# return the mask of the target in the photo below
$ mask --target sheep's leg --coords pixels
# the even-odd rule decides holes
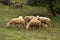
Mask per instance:
[[[48,30],[49,28],[49,27],[46,23],[45,26]]]
[[[18,27],[18,25],[16,24],[17,29]]]
[[[40,29],[42,27],[42,23],[40,22],[39,26],[40,24]]]
[[[51,22],[47,23],[49,29],[51,27],[51,23],[49,23]]]
[[[28,23],[26,27],[26,29],[27,31],[30,25],[30,23]]]
[[[22,25],[19,24],[18,27],[20,29]]]
[[[50,29],[51,26],[51,23],[48,24]]]

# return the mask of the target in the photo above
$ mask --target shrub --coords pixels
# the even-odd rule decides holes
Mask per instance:
[[[5,5],[10,5],[8,6],[12,5],[12,4],[11,0],[0,0],[0,2],[4,4]]]

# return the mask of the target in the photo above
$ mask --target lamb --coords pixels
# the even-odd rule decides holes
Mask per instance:
[[[37,20],[38,18],[37,17],[33,17],[30,22],[29,21],[26,27],[26,29],[27,31],[29,27],[34,26],[41,27],[41,21]]]
[[[14,25],[18,24],[18,28],[21,28],[25,23],[25,22],[22,16],[17,17],[19,18],[14,18],[10,20],[7,24],[8,27],[10,24],[14,24]]]
[[[24,19],[26,23],[30,21],[33,17],[36,17],[34,16],[25,16]]]
[[[41,22],[46,24],[45,27],[46,25],[47,29],[51,27],[51,19],[47,17],[40,17],[38,20],[42,21]]]

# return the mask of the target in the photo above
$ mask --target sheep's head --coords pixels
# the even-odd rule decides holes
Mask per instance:
[[[9,23],[7,23],[7,26],[9,26]]]

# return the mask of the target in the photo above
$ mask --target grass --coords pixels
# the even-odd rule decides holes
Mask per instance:
[[[33,7],[26,5],[21,9],[13,9],[0,3],[0,40],[60,40],[60,16],[58,17],[53,17],[49,11],[45,8],[41,7]],[[39,29],[35,29],[31,30],[32,29],[28,30],[23,29],[17,30],[19,29],[15,27],[17,26],[9,26],[11,27],[7,28],[6,24],[11,18],[18,17],[20,15],[24,16],[29,15],[35,15],[36,16],[37,15],[50,17],[52,21],[51,20],[52,25],[50,29],[48,30],[44,27]],[[23,1],[25,0],[20,0],[23,2],[24,1],[25,2],[27,0]]]

